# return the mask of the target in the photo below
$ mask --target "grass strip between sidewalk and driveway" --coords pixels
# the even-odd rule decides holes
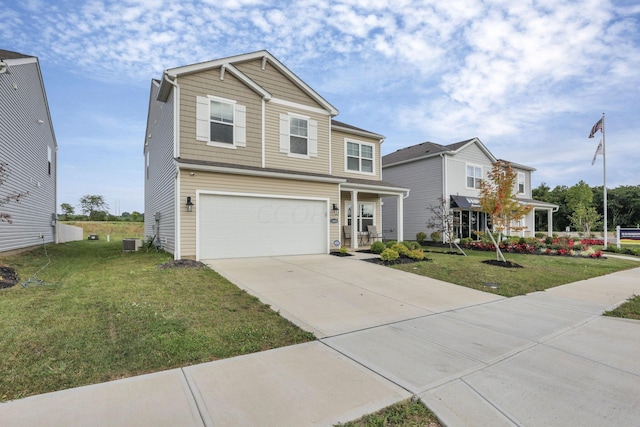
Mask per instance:
[[[397,265],[392,267],[405,271],[464,286],[509,297],[540,291],[557,286],[608,274],[623,270],[640,267],[640,262],[612,257],[599,259],[575,257],[553,256],[506,253],[505,258],[523,268],[509,268],[482,263],[487,260],[495,260],[495,252],[467,250],[465,256],[433,251],[425,252],[429,261]],[[494,288],[488,285],[498,285]]]
[[[173,258],[167,253],[143,250],[132,253],[122,253],[122,242],[86,241],[45,246],[51,261],[38,275],[44,284],[30,283],[26,288],[20,285],[48,262],[44,247],[18,255],[0,259],[0,263],[16,268],[21,283],[0,292],[0,400],[10,400],[48,392],[200,363],[314,340],[314,335],[302,330],[209,268],[157,268]]]

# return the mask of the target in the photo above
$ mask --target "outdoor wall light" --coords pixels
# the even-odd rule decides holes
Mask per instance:
[[[339,210],[339,208],[336,203],[333,203],[332,207],[332,211],[335,213],[337,213]]]
[[[189,195],[186,199],[186,203],[187,211],[191,213],[194,205],[190,196]]]

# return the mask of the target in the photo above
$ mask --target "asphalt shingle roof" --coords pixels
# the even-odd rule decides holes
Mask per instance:
[[[34,57],[30,55],[26,55],[16,52],[5,50],[0,49],[0,59],[16,59],[27,58]]]
[[[402,162],[427,156],[435,155],[443,152],[454,151],[472,141],[474,139],[470,139],[447,145],[443,145],[427,141],[413,146],[403,148],[382,157],[382,161],[383,165],[388,165]]]

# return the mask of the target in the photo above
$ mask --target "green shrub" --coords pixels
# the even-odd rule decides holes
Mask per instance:
[[[409,252],[409,248],[403,244],[401,243],[397,243],[390,248],[391,249],[401,255],[405,255]]]
[[[521,237],[518,239],[518,243],[521,244],[527,244],[527,239],[523,238],[525,237]]]
[[[342,254],[346,254],[347,252],[347,248],[343,246],[341,248],[340,246],[339,252]]]
[[[408,257],[415,260],[423,260],[425,257],[424,251],[421,249],[414,249],[410,251],[407,254]]]
[[[392,249],[387,248],[380,254],[381,258],[384,262],[391,262],[397,260],[399,257],[399,253],[396,251]]]
[[[406,247],[406,248],[410,250],[412,249],[411,246],[411,242],[407,241],[401,241],[400,243]]]
[[[409,242],[409,246],[408,246],[410,250],[412,250],[421,249],[421,245],[417,242]]]
[[[373,242],[370,248],[371,252],[378,254],[382,253],[386,247],[384,243],[380,241]]]
[[[440,242],[441,240],[441,233],[437,231],[435,231],[430,234],[430,237],[433,242]]]
[[[541,239],[545,238],[546,234],[547,233],[539,232],[535,232],[535,238],[540,239]]]
[[[426,233],[425,233],[421,231],[416,234],[416,240],[420,243],[424,242],[426,239]]]
[[[473,240],[470,238],[462,238],[460,242],[461,245],[466,245],[470,244]]]
[[[553,244],[553,237],[549,236],[548,236],[544,239],[544,243],[547,245],[549,245]]]
[[[392,240],[391,241],[387,241],[386,244],[385,242],[386,248],[391,248],[399,242]]]

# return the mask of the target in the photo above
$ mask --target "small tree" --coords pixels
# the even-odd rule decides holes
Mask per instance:
[[[488,180],[483,180],[481,184],[480,193],[480,203],[483,211],[489,215],[492,225],[492,229],[489,235],[496,249],[496,256],[498,260],[506,261],[500,249],[498,244],[494,238],[493,233],[498,233],[498,242],[502,239],[502,232],[518,231],[525,227],[515,225],[532,210],[532,206],[523,205],[517,201],[514,194],[517,177],[517,173],[508,162],[497,161],[493,164],[492,169],[488,174]]]
[[[601,216],[594,207],[587,207],[583,204],[578,204],[570,218],[572,224],[577,230],[581,230],[584,234],[585,237],[589,237],[591,233],[591,229],[601,223]]]
[[[14,192],[16,191],[8,193],[10,194],[0,196],[0,207],[4,206],[11,202],[15,202],[18,203],[24,197],[28,195],[28,192]],[[8,178],[9,174],[8,164],[4,162],[0,162],[0,186],[4,184]],[[0,212],[0,222],[6,222],[10,224],[12,223],[12,219],[10,214],[4,212]]]
[[[95,220],[99,218],[106,219],[106,212],[109,208],[108,204],[104,200],[103,196],[99,195],[86,195],[80,198],[80,202],[83,213],[89,216],[89,219]]]
[[[429,206],[428,208],[432,214],[427,221],[427,227],[434,229],[444,238],[445,243],[449,244],[450,249],[453,249],[453,244],[466,256],[463,250],[454,241],[454,234],[455,216],[453,211],[449,207],[446,199],[442,196],[438,198],[438,204]],[[431,234],[433,239],[434,233]]]

